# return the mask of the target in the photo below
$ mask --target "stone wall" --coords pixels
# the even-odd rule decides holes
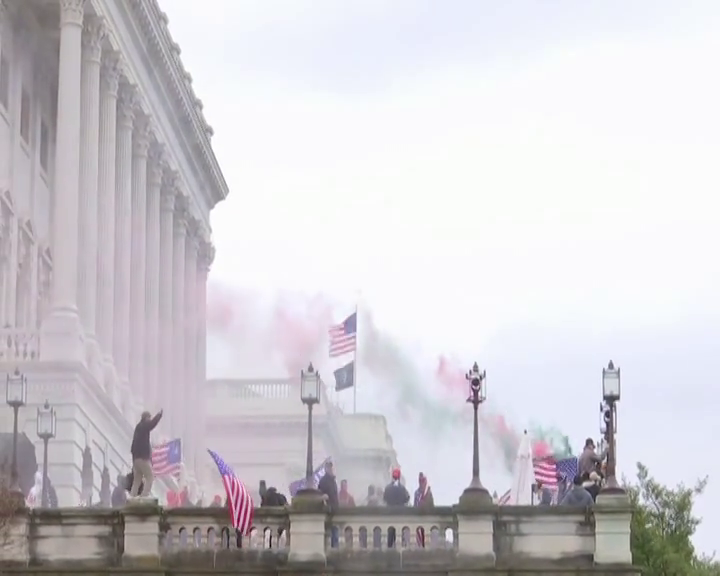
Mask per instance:
[[[252,533],[238,541],[228,522],[227,510],[220,508],[193,508],[165,510],[153,504],[135,503],[121,510],[69,509],[19,512],[0,539],[0,574],[100,573],[115,568],[131,574],[161,574],[240,573],[257,575],[351,573],[355,575],[397,573],[437,575],[444,574],[610,574],[621,575],[640,574],[630,566],[630,508],[610,501],[591,510],[551,507],[437,507],[432,510],[373,508],[348,509],[329,517],[320,503],[302,502],[285,509],[256,509]]]

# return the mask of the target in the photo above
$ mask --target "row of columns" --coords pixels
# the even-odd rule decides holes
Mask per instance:
[[[191,215],[178,173],[169,168],[165,150],[153,135],[151,118],[141,106],[137,90],[122,74],[122,62],[118,53],[102,53],[105,29],[99,17],[84,15],[84,0],[62,0],[61,9],[57,136],[53,212],[53,286],[51,312],[43,324],[41,357],[48,360],[84,362],[122,406],[127,416],[136,420],[141,409],[165,408],[164,435],[183,438],[186,464],[193,466],[203,429],[202,418],[196,418],[198,404],[202,399],[197,390],[205,378],[205,283],[214,252],[200,223]]]

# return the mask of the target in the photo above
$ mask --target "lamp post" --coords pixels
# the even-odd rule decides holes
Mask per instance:
[[[43,441],[43,468],[42,489],[41,508],[48,508],[48,494],[47,490],[48,484],[48,441],[56,436],[56,430],[57,422],[55,409],[51,407],[47,399],[42,408],[38,407],[37,412],[37,434]]]
[[[312,417],[314,405],[320,403],[320,391],[321,381],[319,373],[315,371],[311,362],[308,367],[307,371],[301,371],[301,399],[308,409],[307,438],[307,454],[304,492],[315,492],[313,462],[313,424]]]
[[[478,411],[479,407],[486,399],[486,371],[480,372],[478,365],[475,361],[472,368],[466,376],[469,386],[469,395],[466,401],[473,405],[473,454],[472,479],[469,487],[465,489],[461,500],[470,498],[474,501],[483,504],[492,504],[492,498],[487,489],[483,487],[480,480],[479,467],[479,442]]]
[[[616,367],[611,359],[608,364],[607,368],[603,368],[602,377],[603,398],[605,405],[605,409],[603,412],[603,420],[606,430],[606,437],[608,449],[605,487],[602,488],[601,492],[607,494],[611,494],[615,493],[619,494],[624,493],[623,488],[618,484],[616,474],[616,450],[615,437],[617,430],[617,419],[616,404],[620,399],[620,369]]]
[[[11,490],[15,492],[20,492],[17,461],[18,435],[18,421],[19,409],[27,403],[27,381],[25,376],[16,368],[13,374],[8,374],[6,381],[6,401],[9,406],[13,408],[13,437],[12,452],[11,475]]]

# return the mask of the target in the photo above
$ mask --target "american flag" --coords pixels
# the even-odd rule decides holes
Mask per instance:
[[[578,461],[577,457],[556,460],[553,456],[548,458],[538,459],[534,460],[534,472],[536,481],[551,489],[557,489],[558,485],[558,474],[565,479],[571,481],[577,475],[578,469]]]
[[[357,311],[349,316],[341,323],[330,327],[329,332],[330,343],[329,344],[329,354],[330,358],[337,357],[352,352],[356,352],[357,330]]]
[[[252,527],[254,508],[253,500],[245,485],[240,481],[232,470],[217,453],[207,450],[216,464],[222,479],[226,491],[232,526],[242,535],[247,535]]]
[[[179,476],[181,471],[183,455],[182,454],[182,442],[180,438],[168,441],[153,447],[151,457],[153,474],[156,476]]]

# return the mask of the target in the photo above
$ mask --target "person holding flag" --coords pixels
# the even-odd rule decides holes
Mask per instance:
[[[237,541],[238,548],[242,547],[242,537],[248,536],[252,527],[254,512],[254,504],[251,496],[245,485],[241,482],[233,471],[218,454],[208,449],[208,452],[217,466],[226,492],[231,523],[236,531]]]

